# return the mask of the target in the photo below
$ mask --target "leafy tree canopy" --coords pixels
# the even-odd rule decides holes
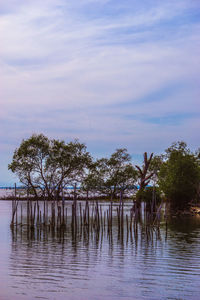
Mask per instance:
[[[117,194],[121,190],[125,191],[129,188],[133,188],[136,181],[137,173],[135,169],[131,163],[131,156],[128,154],[127,149],[123,148],[124,149],[118,149],[108,158],[103,158],[98,160],[94,163],[90,169],[89,173],[85,180],[83,184],[84,184],[85,188],[91,189],[95,189],[96,185],[96,190],[108,195],[110,195],[115,198]]]
[[[51,140],[42,134],[37,135],[33,134],[28,140],[23,140],[19,148],[15,150],[12,161],[8,168],[19,177],[20,181],[25,185],[32,188],[36,197],[38,197],[38,189],[43,195],[45,194],[50,198],[54,198],[56,193],[59,194],[61,187],[81,177],[88,163],[90,162],[91,158],[89,154],[86,150],[86,146],[77,141],[66,144],[64,141],[54,140],[56,139]]]
[[[190,152],[190,151],[187,147],[186,143],[182,142],[172,143],[172,146],[167,149],[165,153],[165,160],[162,165],[160,169],[158,182],[161,189],[164,193],[167,198],[170,202],[173,209],[184,209],[188,207],[190,202],[196,198],[200,179],[200,168],[198,163],[197,156]]]

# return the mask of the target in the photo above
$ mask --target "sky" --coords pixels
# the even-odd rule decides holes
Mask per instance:
[[[0,0],[0,173],[0,185],[9,185],[16,181],[15,177],[7,170],[7,166],[12,160],[13,153],[23,139],[29,138],[33,133],[42,133],[51,138],[63,139],[67,142],[77,138],[86,145],[93,157],[109,156],[117,148],[125,147],[132,156],[133,163],[140,162],[144,151],[160,154],[175,141],[184,140],[193,151],[199,147],[200,129],[200,99],[200,0],[194,0],[72,0]]]

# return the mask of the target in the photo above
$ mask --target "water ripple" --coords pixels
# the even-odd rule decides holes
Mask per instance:
[[[5,239],[0,249],[0,261],[1,269],[0,278],[2,285],[0,293],[0,299],[57,299],[88,300],[151,299],[198,299],[200,290],[199,286],[200,272],[200,223],[196,221],[188,221],[188,225],[184,232],[178,221],[173,221],[169,226],[167,238],[164,225],[161,229],[159,238],[153,233],[151,240],[146,236],[142,227],[138,229],[139,233],[137,238],[124,234],[123,238],[118,236],[117,226],[113,226],[113,233],[110,238],[105,231],[98,235],[94,234],[88,235],[79,233],[74,238],[69,229],[62,238],[58,236],[45,235],[39,236],[35,235],[33,239],[28,239],[25,227],[14,234],[10,232],[9,238]],[[9,221],[1,227],[1,231],[8,232]],[[6,213],[5,206],[2,212]]]

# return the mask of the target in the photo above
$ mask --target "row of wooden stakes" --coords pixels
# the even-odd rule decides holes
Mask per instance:
[[[77,230],[77,228],[81,227],[87,228],[87,230],[93,229],[98,231],[102,228],[107,228],[108,232],[112,230],[113,224],[118,227],[119,232],[124,230],[124,226],[128,231],[137,230],[137,223],[140,222],[142,217],[144,223],[149,226],[159,227],[160,223],[160,206],[154,214],[145,211],[145,205],[142,213],[141,208],[134,205],[124,213],[124,201],[114,205],[112,201],[106,208],[97,201],[88,202],[90,201],[79,202],[75,199],[72,203],[67,201],[34,201],[29,199],[27,202],[15,200],[12,201],[12,214],[10,226],[12,227],[25,226],[32,230],[39,227],[45,227],[65,229],[69,225],[71,225],[72,230]]]

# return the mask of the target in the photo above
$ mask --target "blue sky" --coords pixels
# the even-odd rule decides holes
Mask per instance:
[[[200,91],[199,79],[200,75],[200,2],[196,0],[153,0],[120,0],[78,0],[69,1],[59,0],[0,0],[0,38],[1,42],[0,55],[0,129],[0,184],[14,183],[15,179],[7,170],[7,165],[11,160],[14,149],[19,146],[22,138],[27,138],[33,133],[43,133],[53,138],[59,138],[68,141],[78,138],[81,142],[85,142],[94,157],[110,155],[117,147],[126,147],[133,158],[133,162],[138,162],[144,151],[160,153],[174,141],[185,140],[193,151],[199,147],[200,115],[199,95]]]

